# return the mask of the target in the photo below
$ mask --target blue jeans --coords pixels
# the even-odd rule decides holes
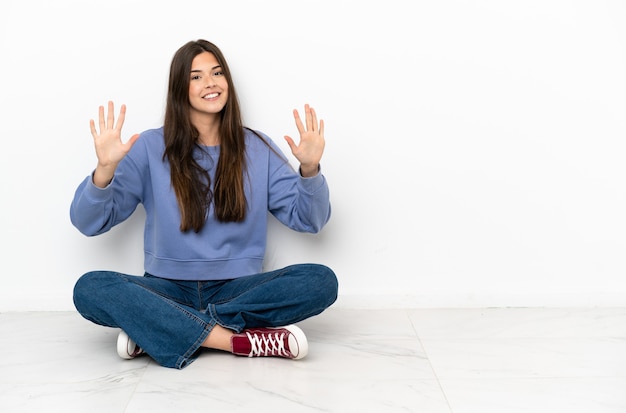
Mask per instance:
[[[159,364],[166,367],[182,369],[197,358],[200,347],[216,324],[236,332],[255,327],[273,327],[291,324],[319,314],[336,301],[338,289],[337,278],[332,270],[322,265],[314,264],[297,264],[281,269],[235,279],[211,281],[181,281],[165,279],[150,275],[136,276],[107,271],[95,271],[84,274],[77,282],[74,289],[74,303],[79,313],[85,318],[97,324],[122,329]]]

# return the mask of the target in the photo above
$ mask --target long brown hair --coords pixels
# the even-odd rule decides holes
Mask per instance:
[[[246,215],[246,200],[244,191],[245,153],[244,131],[239,103],[229,68],[223,54],[217,46],[207,40],[200,40],[187,42],[175,54],[171,62],[164,125],[165,149],[163,159],[168,159],[171,170],[171,183],[176,195],[181,217],[180,230],[184,232],[193,229],[197,234],[206,223],[209,207],[213,204],[216,218],[222,222],[242,222]],[[222,69],[228,84],[228,100],[220,115],[221,120],[219,129],[220,153],[215,174],[215,182],[211,191],[211,179],[208,172],[199,165],[193,154],[198,144],[199,131],[192,125],[190,118],[189,90],[191,66],[193,59],[205,51],[214,55]]]

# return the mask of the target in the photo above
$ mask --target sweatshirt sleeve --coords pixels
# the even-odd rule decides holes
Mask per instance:
[[[268,203],[269,211],[281,222],[288,227],[299,232],[318,233],[326,224],[329,220],[331,215],[331,209],[328,184],[321,170],[313,177],[304,178],[284,159],[272,153],[270,157],[270,169]]]
[[[104,233],[125,220],[131,215],[142,200],[142,178],[139,170],[129,153],[120,163],[110,184],[104,188],[97,187],[92,180],[92,173],[83,180],[77,188],[70,206],[70,219],[73,225],[84,235],[93,236]],[[137,142],[133,148],[137,147]]]

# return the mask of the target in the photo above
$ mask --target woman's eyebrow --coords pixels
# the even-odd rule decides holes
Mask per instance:
[[[198,72],[202,72],[202,70],[200,69],[193,69],[192,68],[191,73]],[[218,66],[215,66],[210,69],[211,71],[217,69],[217,68],[221,68],[221,65],[216,65]]]

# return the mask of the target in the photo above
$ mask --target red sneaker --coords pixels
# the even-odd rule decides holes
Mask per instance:
[[[235,334],[231,339],[232,353],[239,356],[256,357],[274,356],[292,359],[300,359],[306,356],[308,352],[308,345],[306,337],[302,330],[293,324],[288,326],[273,328],[253,328],[244,330],[240,333]]]

